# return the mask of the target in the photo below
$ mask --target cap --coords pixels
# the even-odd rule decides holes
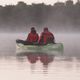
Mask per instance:
[[[35,28],[33,27],[31,27],[31,30],[35,30]]]
[[[48,31],[48,28],[46,27],[43,29]]]

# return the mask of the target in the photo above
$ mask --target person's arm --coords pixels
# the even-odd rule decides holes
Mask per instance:
[[[37,33],[37,37],[36,41],[38,42],[39,38],[39,35]]]
[[[27,38],[26,41],[29,41],[30,39],[30,33],[29,33]]]
[[[55,39],[54,35],[52,33],[52,38]]]
[[[54,44],[55,42],[55,38],[53,34],[51,33],[53,41]]]

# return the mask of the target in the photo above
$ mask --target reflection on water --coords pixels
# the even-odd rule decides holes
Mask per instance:
[[[0,75],[3,75],[1,76],[0,76],[0,80],[17,80],[15,79],[24,80],[22,79],[26,80],[28,79],[31,80],[45,80],[43,79],[50,80],[54,80],[52,79],[59,80],[80,80],[80,59],[78,59],[75,57],[64,57],[66,56],[57,57],[53,55],[41,54],[28,54],[24,56],[13,56],[15,57],[11,56],[1,57],[0,60]]]
[[[18,37],[21,39],[23,38],[23,33],[20,37],[19,34],[14,34],[16,35],[10,34],[12,35],[6,34],[0,34],[1,39],[0,42],[0,71],[0,80],[80,80],[80,47],[79,43],[80,39],[80,35],[78,34],[69,34],[71,35],[67,34],[68,35],[64,34],[65,35],[61,34],[55,35],[56,37],[56,42],[63,42],[64,46],[64,52],[62,56],[51,55],[44,53],[45,54],[33,53],[35,54],[31,53],[29,54],[28,52],[26,55],[22,55],[16,56],[15,49],[16,51],[15,44],[16,46],[15,41]],[[24,38],[25,40],[25,37]]]
[[[43,63],[42,64],[44,68],[44,72],[46,70],[47,72],[48,67],[51,62],[53,62],[54,58],[54,55],[50,55],[45,53],[42,54],[38,53],[27,53],[24,55],[22,56],[25,56],[30,64],[31,64],[31,68],[33,71],[37,62]],[[17,59],[20,61],[25,61],[22,59],[25,59],[21,57],[22,55],[20,56],[21,55],[17,56]]]
[[[21,57],[23,56],[18,56],[15,58],[19,61],[17,62],[23,62],[21,63],[28,62],[30,66],[30,68],[32,71],[33,72],[37,71],[39,74],[42,70],[45,75],[46,72],[48,75],[50,70],[53,74],[53,72],[51,71],[55,70],[59,71],[57,70],[63,70],[70,71],[68,70],[74,71],[74,70],[78,71],[78,68],[80,71],[80,59],[78,59],[75,57],[64,57],[66,56],[57,57],[53,55],[41,54],[26,54],[28,55]],[[27,63],[26,64],[27,66]]]

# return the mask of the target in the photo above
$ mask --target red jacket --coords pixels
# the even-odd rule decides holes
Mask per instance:
[[[50,42],[54,42],[54,35],[50,32],[42,32],[41,37],[40,35],[39,43],[44,44],[46,44]]]
[[[27,39],[28,42],[37,42],[39,37],[37,33],[33,34],[34,33],[29,33]]]

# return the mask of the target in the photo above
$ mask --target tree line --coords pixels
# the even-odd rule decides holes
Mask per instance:
[[[48,27],[55,30],[56,32],[56,30],[59,31],[63,30],[67,31],[65,30],[79,31],[80,27],[80,2],[78,2],[75,4],[73,4],[73,1],[69,0],[64,3],[62,2],[58,2],[53,5],[47,5],[43,3],[39,3],[39,4],[32,3],[31,5],[27,5],[26,3],[19,1],[21,2],[19,2],[15,5],[7,5],[3,7],[4,6],[0,6],[0,32],[1,30],[5,31],[3,30],[8,31],[6,30],[10,31],[8,30],[15,31],[25,31],[25,29],[28,30],[26,29],[32,26],[36,26],[37,28]]]

